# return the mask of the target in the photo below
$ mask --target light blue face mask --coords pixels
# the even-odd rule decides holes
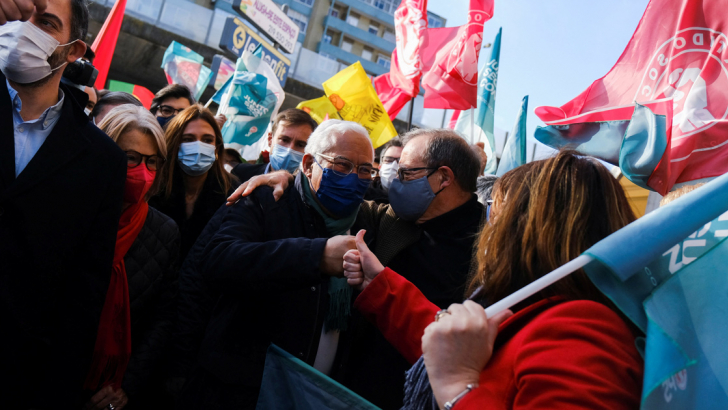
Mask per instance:
[[[191,176],[199,176],[209,171],[215,161],[215,151],[216,149],[214,145],[204,143],[200,141],[193,141],[195,142],[182,143],[179,149],[177,161],[182,171]]]
[[[290,148],[283,147],[278,144],[274,144],[270,157],[270,163],[274,170],[285,170],[292,174],[299,166],[304,155],[303,153],[294,150]]]

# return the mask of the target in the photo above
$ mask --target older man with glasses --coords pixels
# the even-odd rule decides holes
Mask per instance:
[[[480,168],[479,158],[463,138],[451,130],[441,129],[418,129],[403,135],[404,144],[395,174],[388,191],[390,205],[365,201],[361,206],[359,217],[353,229],[367,229],[365,240],[381,262],[401,274],[418,287],[429,300],[444,309],[451,304],[462,300],[473,257],[474,243],[483,221],[485,208],[476,200],[476,182]],[[409,363],[386,341],[377,328],[360,318],[355,316],[348,331],[342,334],[338,351],[337,368],[332,377],[381,408],[398,408],[402,406],[405,371],[410,367]],[[288,178],[270,176],[251,181],[249,185],[270,184],[282,188]],[[241,187],[237,193],[251,187]]]
[[[374,152],[367,131],[359,124],[329,119],[310,136],[296,181],[286,189],[277,203],[270,188],[262,188],[231,207],[218,231],[209,242],[201,261],[207,285],[222,294],[214,310],[200,350],[198,367],[190,377],[182,393],[180,402],[183,408],[197,409],[216,408],[255,409],[268,346],[273,343],[326,374],[331,374],[340,334],[349,324],[352,291],[343,275],[343,253],[356,247],[349,230],[356,220],[365,193],[371,182]]]

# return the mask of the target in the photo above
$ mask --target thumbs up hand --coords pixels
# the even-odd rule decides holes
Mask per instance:
[[[364,241],[365,230],[360,230],[357,234],[355,238],[356,249],[347,251],[344,255],[343,261],[344,274],[350,286],[355,287],[362,292],[368,285],[378,274],[384,270],[384,267],[374,254],[371,252]]]

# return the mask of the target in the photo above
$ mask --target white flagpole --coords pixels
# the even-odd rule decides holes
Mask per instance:
[[[544,289],[552,284],[585,266],[594,259],[586,255],[580,255],[579,257],[549,273],[512,294],[485,309],[487,316],[491,317],[511,307]]]
[[[474,108],[471,108],[470,118],[471,138],[471,142],[469,143],[473,144],[476,142],[474,136],[474,117],[475,111],[474,113]]]

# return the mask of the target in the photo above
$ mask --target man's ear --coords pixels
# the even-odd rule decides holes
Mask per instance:
[[[66,60],[68,63],[72,63],[79,59],[79,58],[83,57],[87,49],[85,42],[79,40],[69,45],[69,52]]]
[[[439,169],[441,175],[440,186],[441,189],[448,186],[455,184],[455,179],[453,171],[447,166],[444,166]]]
[[[310,154],[305,154],[303,158],[301,163],[303,167],[304,176],[305,174],[310,180],[312,177],[312,170],[314,161],[314,157]]]
[[[271,149],[271,153],[272,151],[273,146],[272,143],[272,136],[273,136],[272,132],[269,132],[268,135],[268,145]]]

